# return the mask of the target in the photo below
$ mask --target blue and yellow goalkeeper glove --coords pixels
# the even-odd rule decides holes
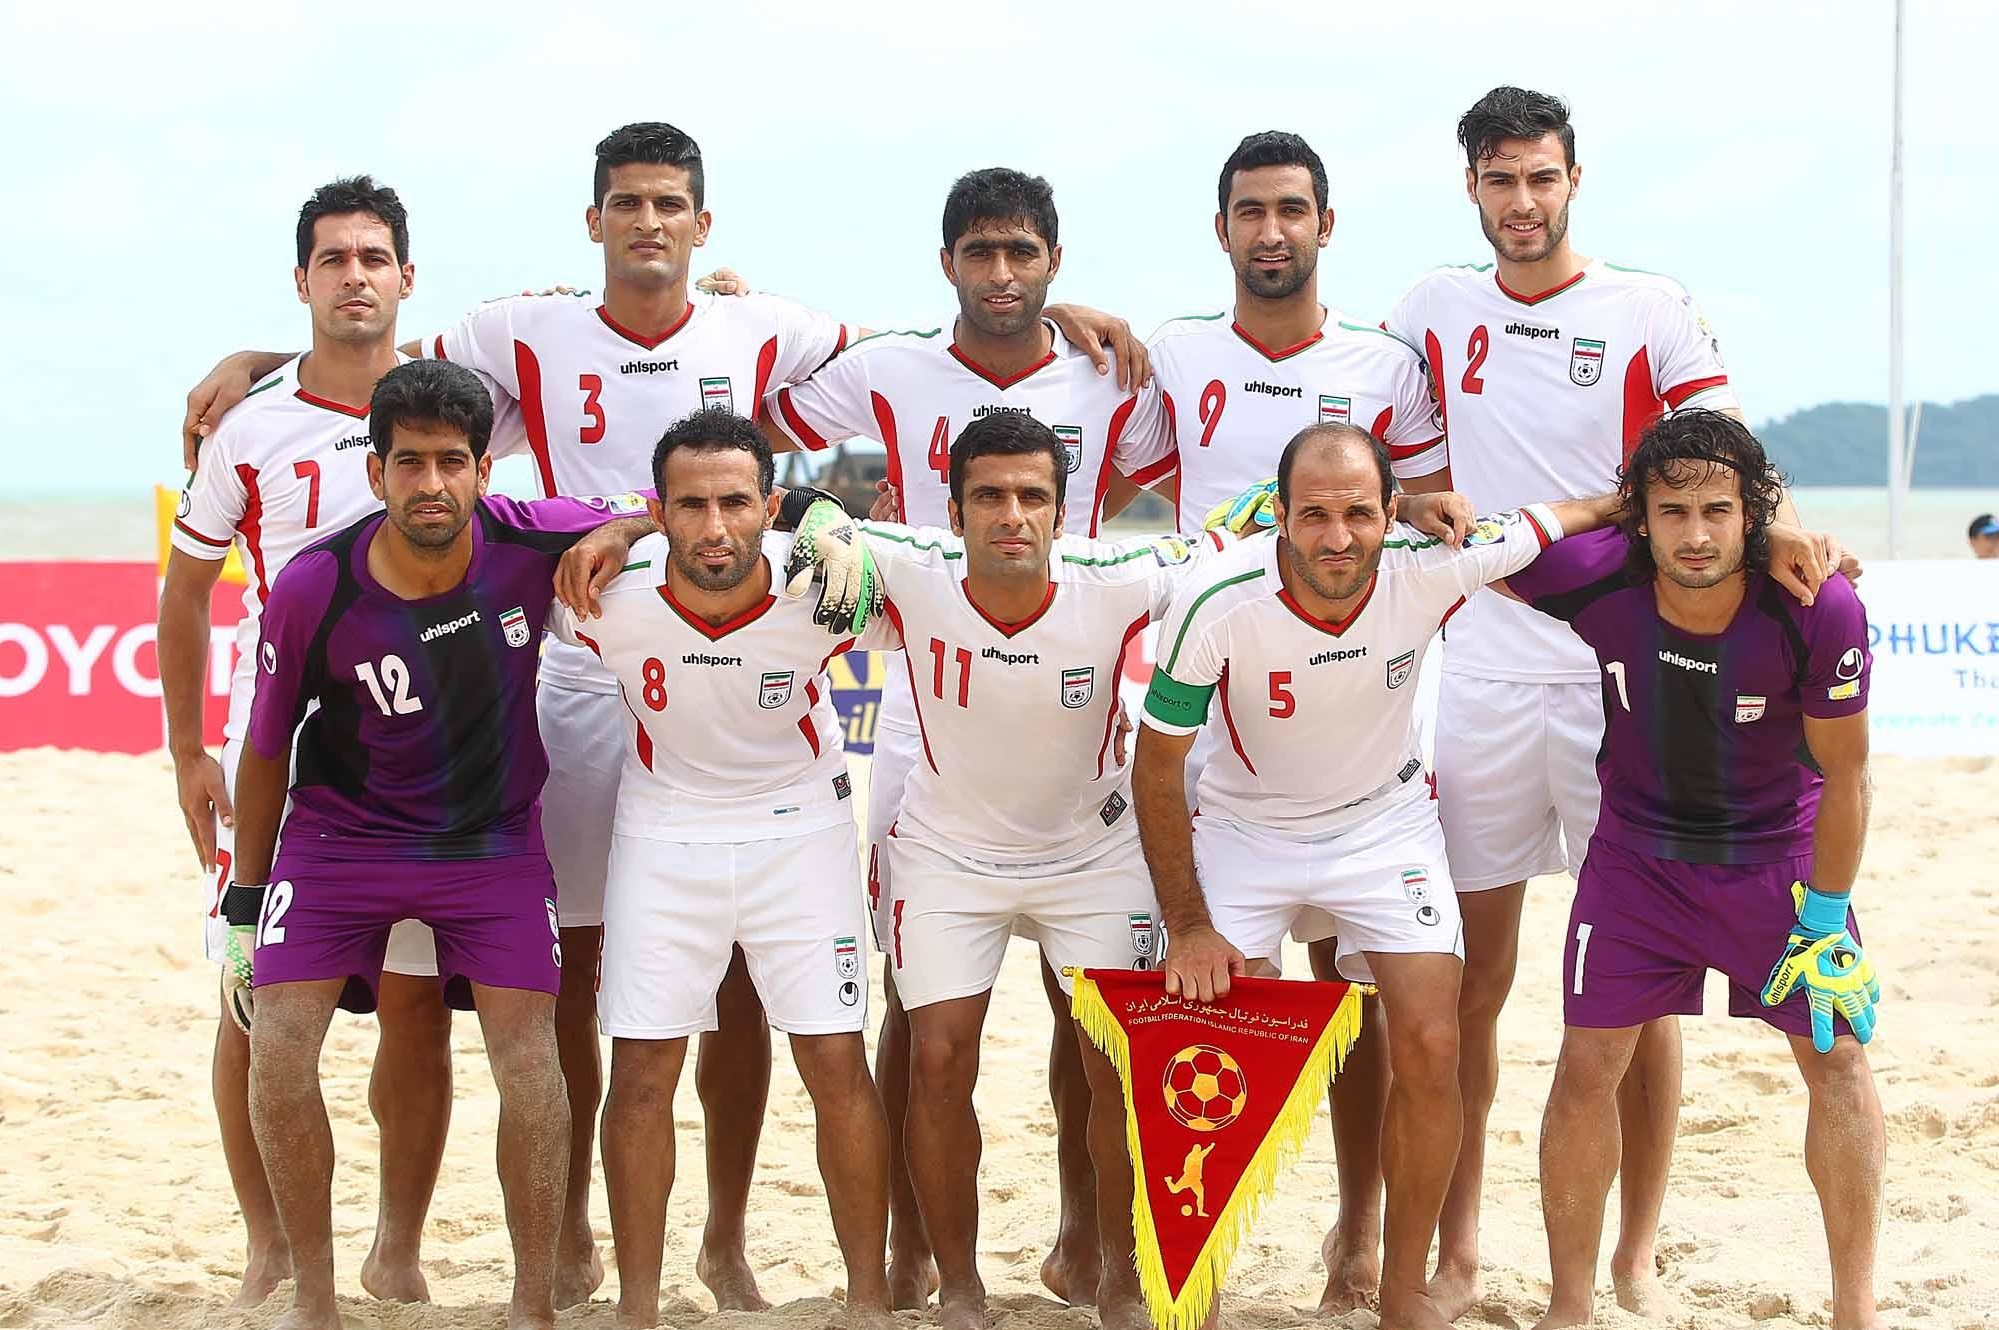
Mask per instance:
[[[1203,519],[1203,530],[1225,530],[1237,536],[1252,535],[1274,527],[1276,521],[1273,509],[1277,491],[1277,483],[1274,478],[1253,485],[1235,497],[1216,506]]]
[[[1881,995],[1873,966],[1846,927],[1848,896],[1823,894],[1803,882],[1795,882],[1792,890],[1798,919],[1789,936],[1784,953],[1773,968],[1760,999],[1767,1006],[1778,1005],[1802,984],[1810,1006],[1814,1048],[1828,1054],[1834,1045],[1834,1012],[1844,1017],[1854,1035],[1862,1045],[1870,1042],[1876,1026],[1875,1009]]]
[[[835,498],[820,491],[792,490],[785,495],[779,525],[790,524],[795,532],[792,549],[784,568],[786,595],[800,598],[816,580],[821,589],[813,620],[837,635],[860,634],[881,610],[882,590],[878,570],[853,518]]]

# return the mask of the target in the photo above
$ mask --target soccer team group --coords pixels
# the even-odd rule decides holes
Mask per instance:
[[[1296,134],[1251,134],[1221,167],[1214,233],[1234,272],[1234,305],[1135,341],[1121,319],[1045,301],[1063,258],[1048,184],[1010,169],[969,172],[945,200],[940,261],[958,307],[938,328],[869,334],[721,275],[689,285],[710,221],[697,145],[667,124],[629,124],[598,144],[587,226],[605,259],[602,296],[530,295],[487,303],[441,334],[397,348],[396,314],[414,279],[404,207],[366,176],[321,187],[299,213],[295,293],[312,317],[308,352],[234,354],[189,394],[189,463],[157,635],[181,805],[211,884],[206,947],[224,972],[213,1081],[226,1158],[249,1235],[241,1305],[296,1280],[285,1328],[335,1328],[330,1135],[316,1067],[336,1007],[380,1016],[371,1104],[381,1132],[381,1209],[360,1282],[378,1298],[426,1300],[419,1245],[451,1111],[450,1009],[476,1009],[501,1100],[498,1165],[516,1265],[510,1323],[545,1326],[604,1279],[588,1216],[598,1114],[624,1325],[657,1324],[677,1085],[694,1034],[710,1206],[695,1271],[725,1310],[762,1307],[744,1236],[776,1028],[810,1096],[850,1318],[875,1324],[931,1298],[946,1330],[983,1325],[974,1086],[987,1007],[1010,936],[1038,943],[1049,1006],[1061,1219],[1043,1282],[1118,1328],[1149,1324],[1133,1262],[1132,1185],[1119,1074],[1067,1016],[1067,967],[1161,968],[1168,992],[1205,1002],[1276,966],[1287,936],[1309,944],[1313,972],[1376,986],[1332,1099],[1340,1214],[1324,1246],[1327,1313],[1373,1302],[1387,1327],[1441,1327],[1481,1302],[1478,1226],[1486,1131],[1527,878],[1579,874],[1562,966],[1565,1033],[1540,1142],[1555,1327],[1590,1322],[1607,1189],[1623,1169],[1614,1291],[1634,1311],[1665,1307],[1653,1254],[1680,1098],[1679,1015],[1699,1013],[1708,969],[1729,978],[1732,1010],[1784,1032],[1810,1096],[1806,1157],[1831,1252],[1833,1325],[1869,1327],[1885,1139],[1864,1045],[1879,992],[1848,908],[1867,824],[1866,621],[1830,539],[1805,533],[1740,411],[1710,330],[1676,282],[1576,254],[1568,224],[1582,176],[1564,103],[1499,87],[1461,118],[1465,181],[1493,260],[1425,275],[1378,326],[1323,301],[1316,265],[1334,230],[1323,163]],[[824,666],[844,650],[894,650],[861,833]],[[775,487],[773,454],[864,435],[886,445],[889,475],[870,521],[816,491]],[[249,570],[241,648],[220,761],[201,747],[210,594],[232,544]],[[1157,663],[1130,757],[1116,683],[1127,646],[1157,623]],[[1148,487],[1175,501],[1180,533],[1100,541],[1101,523]],[[1416,675],[1448,620],[1432,774],[1415,742]],[[494,457],[530,456],[545,498],[521,503],[485,493]],[[888,1009],[870,1068],[862,936],[881,952]]]

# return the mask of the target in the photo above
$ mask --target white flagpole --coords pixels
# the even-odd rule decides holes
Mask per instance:
[[[1896,0],[1894,17],[1891,168],[1889,226],[1889,322],[1888,445],[1888,552],[1891,559],[1900,554],[1903,497],[1905,485],[1905,420],[1903,404],[1903,160],[1902,112],[1903,80],[1903,0]]]

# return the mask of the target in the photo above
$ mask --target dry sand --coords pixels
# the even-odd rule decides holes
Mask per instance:
[[[0,1025],[0,1328],[95,1324],[118,1330],[265,1327],[280,1313],[287,1289],[255,1313],[228,1312],[241,1243],[208,1101],[215,977],[198,955],[199,896],[165,758],[37,752],[0,755],[0,875],[12,933]],[[1888,1323],[1924,1327],[1999,1326],[1999,1029],[1991,1019],[1999,998],[1999,770],[1991,761],[1882,762],[1862,910],[1887,1002],[1874,1057],[1889,1120],[1889,1187],[1879,1284]],[[1687,1076],[1679,1152],[1661,1248],[1667,1286],[1683,1303],[1676,1328],[1825,1326],[1828,1273],[1813,1196],[1799,1157],[1805,1103],[1782,1041],[1763,1026],[1718,1015],[1686,1025]],[[458,1021],[456,1117],[424,1249],[435,1306],[389,1307],[364,1299],[355,1277],[373,1225],[375,1137],[364,1100],[372,1023],[338,1019],[323,1064],[339,1159],[334,1198],[338,1269],[350,1326],[458,1330],[501,1325],[509,1271],[492,1156],[496,1106],[473,1019]],[[1054,1226],[1052,1136],[1043,1083],[1047,1019],[1030,952],[1017,946],[1000,984],[979,1096],[986,1135],[981,1263],[1002,1323],[1014,1330],[1085,1330],[1095,1318],[1040,1297],[1036,1275]],[[717,1315],[691,1271],[705,1201],[698,1167],[691,1167],[672,1203],[666,1253],[667,1321],[722,1330],[798,1330],[836,1323],[840,1270],[813,1161],[809,1106],[781,1050],[750,1221],[749,1253],[774,1312]],[[1504,1026],[1506,1066],[1495,1117],[1486,1209],[1487,1302],[1460,1325],[1509,1328],[1532,1323],[1548,1286],[1534,1170],[1539,1114],[1559,1036],[1558,964],[1568,884],[1549,880],[1532,889],[1519,985]],[[1322,1280],[1317,1246],[1334,1209],[1329,1131],[1320,1131],[1237,1263],[1223,1317],[1229,1325],[1276,1327],[1307,1323]],[[685,1084],[676,1111],[684,1161],[697,1161],[698,1104]],[[609,1330],[615,1272],[597,1304],[562,1315],[563,1326]],[[1604,1326],[1646,1326],[1611,1307],[1607,1291],[1598,1300]],[[1366,1330],[1376,1319],[1363,1311],[1323,1325]],[[600,1182],[596,1225],[610,1257]]]

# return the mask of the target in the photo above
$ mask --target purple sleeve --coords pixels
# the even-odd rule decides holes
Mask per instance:
[[[258,754],[267,759],[289,758],[294,733],[312,696],[308,669],[312,640],[323,619],[337,574],[336,555],[325,551],[309,551],[293,559],[274,582],[261,612],[256,681],[246,739]]]
[[[608,496],[576,497],[553,497],[522,502],[505,496],[488,495],[483,501],[491,514],[503,524],[523,531],[578,535],[586,533],[614,519],[645,515],[646,501],[655,491],[647,490]]]
[[[1620,571],[1626,558],[1626,542],[1617,528],[1605,528],[1574,537],[1564,538],[1547,547],[1532,563],[1504,578],[1508,590],[1538,610],[1565,621],[1572,620],[1584,604],[1569,595]]]
[[[1837,719],[1865,711],[1871,667],[1866,616],[1862,603],[1845,576],[1834,575],[1821,587],[1813,605],[1800,611],[1808,655],[1800,682],[1802,711],[1814,719]]]

